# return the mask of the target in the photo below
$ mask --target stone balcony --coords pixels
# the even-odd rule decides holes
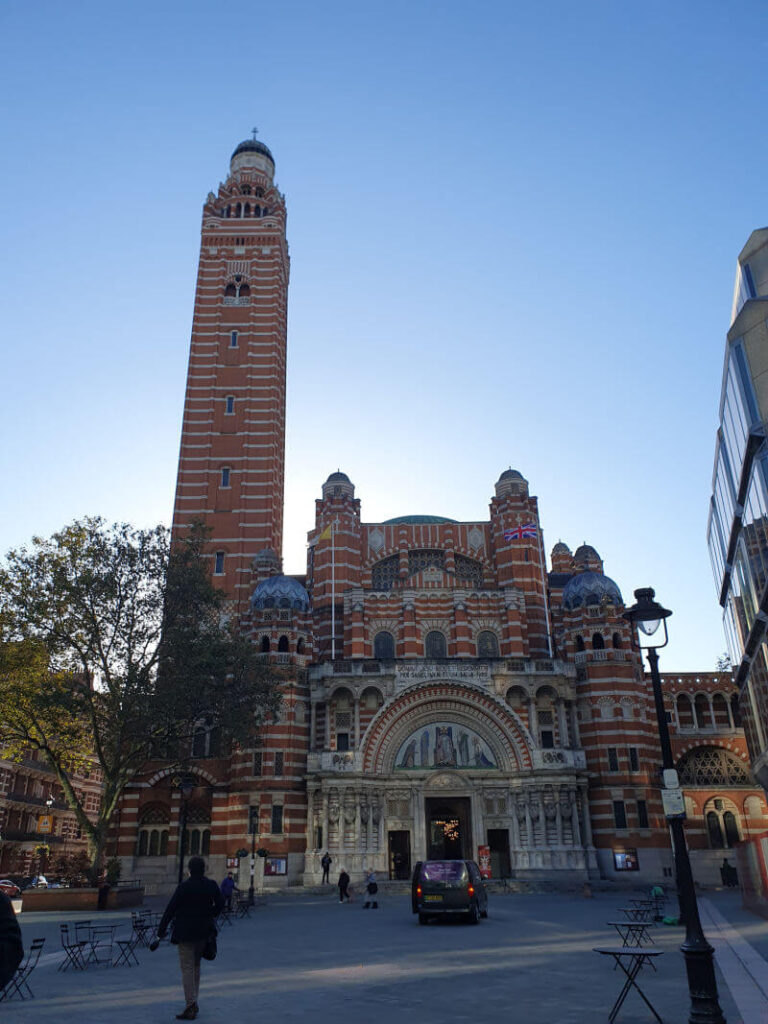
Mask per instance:
[[[362,771],[362,756],[361,751],[347,751],[343,752],[331,751],[308,753],[307,766],[307,772],[332,772],[345,773]]]
[[[434,659],[418,658],[383,660],[361,658],[338,660],[315,665],[310,668],[310,678],[314,682],[341,676],[349,677],[386,676],[412,680],[464,677],[474,679],[479,677],[489,680],[498,675],[558,675],[570,678],[575,676],[575,666],[557,659],[499,658],[495,659],[457,658]],[[605,654],[614,652],[595,652]],[[615,652],[622,655],[626,652]]]
[[[551,769],[555,770],[570,769],[575,770],[586,769],[586,757],[584,751],[561,748],[553,748],[549,749],[534,749],[533,754],[533,769]]]

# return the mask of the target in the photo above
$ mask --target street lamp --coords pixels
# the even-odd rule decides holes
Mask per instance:
[[[664,801],[674,854],[680,915],[686,929],[686,939],[680,947],[685,959],[691,1004],[689,1024],[726,1024],[719,1002],[713,959],[713,949],[707,941],[702,928],[684,830],[683,817],[668,810],[672,799],[671,795]],[[650,669],[664,770],[664,793],[674,789],[680,796],[658,668],[658,651],[668,643],[666,620],[672,613],[654,601],[655,593],[652,588],[641,588],[634,592],[636,603],[624,613],[624,617],[635,627],[640,648],[646,652]]]
[[[179,842],[178,885],[182,883],[183,879],[184,859],[184,849],[186,840],[188,800],[196,786],[195,777],[188,775],[174,777],[173,784],[179,791],[181,796]]]
[[[258,809],[251,807],[249,810],[249,830],[251,838],[250,869],[250,878],[248,894],[248,902],[251,907],[255,904],[254,892],[255,860],[255,842],[258,823]]]

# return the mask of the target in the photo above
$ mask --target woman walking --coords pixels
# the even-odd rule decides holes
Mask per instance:
[[[217,883],[204,875],[205,863],[201,857],[191,857],[188,863],[189,878],[178,886],[166,908],[158,929],[158,937],[163,939],[171,923],[171,942],[178,945],[180,966],[186,1006],[182,1012],[176,1015],[176,1019],[193,1020],[198,1016],[198,996],[200,976],[200,959],[207,940],[216,934],[215,919],[222,910],[224,901]]]

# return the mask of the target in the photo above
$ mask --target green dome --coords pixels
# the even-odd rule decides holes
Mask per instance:
[[[439,524],[451,524],[459,522],[445,517],[425,515],[407,515],[386,520],[382,525],[397,525],[401,524],[410,525]]]

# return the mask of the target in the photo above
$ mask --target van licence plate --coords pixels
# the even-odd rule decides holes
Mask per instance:
[[[425,895],[424,899],[426,903],[427,902],[442,902],[444,896],[440,895]]]

